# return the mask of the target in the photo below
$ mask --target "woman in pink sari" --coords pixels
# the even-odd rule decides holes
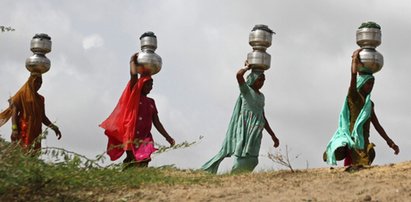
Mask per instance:
[[[152,91],[153,79],[147,74],[143,73],[139,79],[137,69],[141,68],[136,61],[138,54],[138,52],[131,57],[130,66],[130,80],[122,94],[117,105],[111,114],[100,126],[104,129],[108,139],[108,144],[107,153],[113,161],[121,157],[125,150],[127,155],[123,162],[129,166],[146,167],[151,160],[151,154],[157,150],[154,146],[153,138],[151,132],[152,123],[162,136],[173,146],[175,143],[174,139],[167,133],[159,119],[157,109],[154,100],[146,96]]]

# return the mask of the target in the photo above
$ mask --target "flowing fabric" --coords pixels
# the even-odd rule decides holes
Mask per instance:
[[[349,110],[347,98],[346,98],[341,112],[339,118],[339,126],[337,130],[330,141],[327,146],[326,152],[327,158],[327,163],[332,165],[336,165],[335,152],[337,148],[342,147],[348,146],[349,149],[364,149],[364,135],[363,126],[366,121],[370,118],[372,110],[372,103],[370,98],[370,94],[368,94],[365,99],[365,103],[358,116],[355,122],[352,132],[350,132],[350,110]],[[374,78],[372,75],[364,74],[357,76],[357,91],[359,91],[364,84],[369,80]]]
[[[247,156],[245,157],[236,157],[234,161],[234,164],[232,168],[232,173],[250,172],[257,166],[258,162],[258,157],[256,156]]]
[[[42,146],[40,141],[33,142],[37,139],[42,132],[42,121],[45,113],[44,108],[44,97],[37,93],[34,86],[36,79],[41,79],[41,75],[36,74],[30,76],[28,80],[10,100],[9,99],[10,106],[0,114],[0,127],[6,123],[10,119],[12,115],[12,106],[16,107],[18,112],[17,121],[18,119],[18,134],[19,132],[18,140],[23,147],[26,148],[31,147],[33,143],[35,144],[33,149],[38,149]]]
[[[6,123],[7,123],[10,118],[11,118],[12,114],[11,103],[11,99],[9,105],[9,107],[2,112],[0,114],[0,127],[4,125]]]
[[[217,173],[219,165],[225,157],[229,157],[235,155],[239,160],[239,156],[243,161],[248,159],[240,157],[258,157],[261,143],[262,131],[264,129],[265,121],[263,113],[264,105],[264,94],[256,92],[250,87],[263,72],[259,71],[253,71],[248,75],[246,83],[240,85],[240,91],[241,93],[236,102],[223,145],[219,152],[211,159],[203,165],[201,169],[213,173]],[[256,165],[256,162],[254,166],[249,166],[248,170],[253,170]],[[241,165],[251,165],[248,163],[241,163]],[[251,160],[255,162],[255,158]]]
[[[142,88],[145,82],[151,80],[151,76],[145,76],[138,79],[137,84],[134,85],[132,89],[130,89],[130,82],[128,83],[121,96],[115,108],[109,117],[99,125],[105,130],[105,134],[108,138],[107,154],[109,155],[111,160],[116,160],[121,157],[124,152],[131,149],[137,158],[136,154],[138,151],[155,150],[154,146],[149,146],[152,145],[152,139],[144,139],[136,141],[135,137],[137,121],[137,116],[139,113],[139,106]],[[141,147],[136,148],[136,145],[141,145]]]

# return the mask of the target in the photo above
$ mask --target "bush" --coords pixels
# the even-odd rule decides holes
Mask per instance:
[[[208,182],[213,177],[200,172],[179,170],[175,168],[168,166],[157,168],[139,168],[122,171],[122,165],[118,164],[113,164],[104,167],[98,164],[104,160],[103,154],[96,157],[96,159],[89,159],[82,155],[59,148],[43,148],[41,151],[41,156],[25,151],[17,144],[7,142],[0,137],[0,201],[21,201],[25,200],[34,201],[56,201],[54,200],[65,201],[94,200],[97,195],[87,193],[95,193],[95,191],[109,193],[124,189],[136,188],[146,184],[187,184]],[[52,160],[47,161],[42,160],[45,156]]]

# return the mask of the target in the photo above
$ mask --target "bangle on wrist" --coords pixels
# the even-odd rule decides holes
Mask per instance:
[[[48,125],[48,127],[54,130],[58,129],[58,127],[52,123]]]
[[[12,127],[12,131],[17,131],[18,129],[17,124],[13,124]]]
[[[390,140],[386,142],[388,143],[387,144],[391,147],[396,144],[391,140]]]

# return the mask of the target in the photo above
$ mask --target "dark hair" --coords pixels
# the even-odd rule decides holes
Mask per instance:
[[[267,25],[259,24],[257,25],[255,25],[252,30],[253,31],[258,30],[258,29],[266,31],[272,34],[277,34],[269,28],[268,27]]]
[[[157,38],[156,37],[156,36],[153,32],[149,31],[144,33],[140,36],[139,40],[140,38],[140,40],[144,37],[148,37],[146,36],[151,37]]]

